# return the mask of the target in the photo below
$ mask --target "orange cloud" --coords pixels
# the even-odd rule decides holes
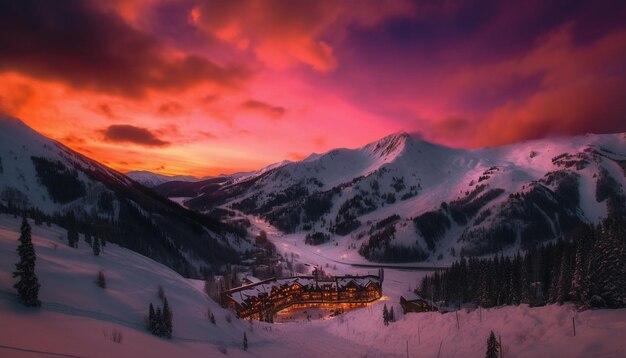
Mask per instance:
[[[231,44],[241,50],[251,49],[260,60],[274,68],[286,68],[300,63],[305,64],[317,71],[326,72],[335,69],[338,63],[334,50],[328,39],[340,37],[348,26],[356,25],[366,27],[371,27],[393,17],[404,16],[414,7],[410,2],[402,0],[390,2],[378,0],[355,3],[330,0],[307,1],[303,0],[284,1],[280,0],[257,1],[249,0],[204,2],[191,10],[189,17],[194,24],[212,36]]]
[[[252,99],[246,101],[241,104],[241,108],[248,110],[256,111],[261,113],[271,118],[278,119],[282,117],[285,114],[286,110],[284,107],[274,106],[264,102],[256,100],[250,100]]]

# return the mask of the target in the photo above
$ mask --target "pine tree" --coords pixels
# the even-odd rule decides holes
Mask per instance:
[[[489,281],[487,272],[489,268],[487,267],[487,263],[482,263],[481,268],[479,283],[478,299],[480,307],[487,308],[492,307],[492,299],[489,288]]]
[[[106,280],[103,271],[99,271],[96,281],[97,285],[102,288],[106,288]]]
[[[170,307],[169,306],[168,302],[167,297],[164,297],[163,316],[164,335],[168,337],[169,338],[171,338],[172,334],[172,312]]]
[[[158,336],[163,336],[164,334],[163,314],[160,307],[157,307],[155,314],[155,318],[154,320],[155,324],[154,327],[154,331],[153,333]]]
[[[248,347],[248,341],[247,337],[246,332],[244,332],[243,341],[243,347],[244,351],[247,351]]]
[[[564,302],[569,301],[569,294],[570,290],[572,273],[571,272],[571,268],[569,264],[570,256],[569,251],[565,250],[562,255],[561,260],[559,279],[558,278],[557,288],[556,303],[562,305]]]
[[[386,304],[384,304],[383,313],[384,326],[385,325],[389,325],[389,311]]]
[[[98,237],[94,237],[92,248],[93,254],[98,257],[101,251],[100,241]]]
[[[572,276],[569,295],[571,296],[578,307],[583,309],[587,307],[589,303],[589,299],[588,295],[589,291],[589,283],[587,279],[588,255],[588,241],[592,239],[584,236],[582,239],[578,240],[576,250],[574,268]]]
[[[77,248],[78,247],[79,235],[75,228],[71,227],[71,228],[67,230],[68,247],[69,246],[73,248]]]
[[[486,353],[485,358],[498,358],[499,349],[500,347],[498,342],[493,331],[491,331],[487,344],[487,349]]]
[[[153,334],[157,333],[156,332],[155,330],[156,324],[156,316],[154,308],[152,303],[151,302],[149,306],[148,325],[148,330]]]
[[[624,289],[626,285],[626,249],[624,248],[623,233],[620,234],[620,225],[612,221],[606,221],[601,229],[600,236],[593,246],[592,251],[592,259],[591,264],[593,268],[590,273],[591,279],[591,296],[596,295],[602,298],[608,307],[616,308],[622,306],[625,294]]]
[[[389,322],[395,322],[395,320],[394,307],[392,306],[389,312]]]
[[[16,270],[12,275],[14,278],[19,277],[19,281],[14,286],[17,290],[20,302],[27,306],[38,307],[42,304],[38,298],[39,287],[38,278],[35,272],[35,267],[36,255],[32,241],[31,234],[31,228],[25,216],[22,221],[21,229],[21,234],[19,239],[20,243],[17,249],[20,259],[16,265]]]

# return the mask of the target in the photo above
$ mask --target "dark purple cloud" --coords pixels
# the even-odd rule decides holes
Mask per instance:
[[[60,80],[76,87],[129,96],[142,96],[147,89],[182,89],[204,81],[215,83],[224,86],[235,86],[250,75],[250,71],[239,65],[223,66],[197,55],[168,56],[166,49],[157,37],[138,31],[127,23],[115,12],[104,12],[97,9],[87,1],[73,0],[38,1],[34,0],[8,0],[0,2],[0,71],[15,71],[39,78]]]
[[[102,131],[104,138],[107,141],[115,142],[132,143],[144,146],[153,147],[162,147],[167,146],[171,143],[160,139],[147,129],[130,125],[112,125]]]

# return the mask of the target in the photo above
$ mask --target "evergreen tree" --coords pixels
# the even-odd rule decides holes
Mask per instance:
[[[69,246],[73,248],[78,248],[79,234],[73,226],[71,228],[67,230],[68,247]]]
[[[247,351],[248,347],[248,341],[247,337],[246,332],[244,332],[243,341],[243,347],[244,351]]]
[[[98,237],[94,237],[92,248],[93,254],[98,257],[101,251],[100,241]]]
[[[97,285],[102,288],[106,288],[106,280],[103,271],[99,271],[96,281]]]
[[[591,264],[593,268],[591,271],[591,296],[596,295],[602,298],[608,307],[615,308],[623,306],[625,292],[624,288],[626,285],[626,258],[623,237],[623,226],[613,221],[607,221],[601,229],[600,237],[594,244]]]
[[[556,304],[557,303],[561,305],[565,302],[569,300],[569,295],[572,277],[571,268],[569,263],[570,259],[570,255],[568,250],[565,250],[562,255],[561,260],[560,271],[557,286]]]
[[[168,337],[169,338],[171,338],[172,334],[172,312],[170,307],[169,306],[167,298],[168,297],[164,297],[163,315],[164,335]]]
[[[89,232],[85,232],[84,237],[85,242],[89,245],[91,246],[92,244],[92,237],[90,233]]]
[[[386,326],[389,324],[389,312],[386,304],[384,304],[383,313],[383,318],[385,327]]]
[[[394,307],[392,306],[389,312],[389,322],[395,322],[395,320]]]
[[[500,347],[498,342],[493,331],[491,331],[487,344],[487,349],[486,353],[485,358],[498,358],[499,349]]]
[[[151,302],[149,306],[148,325],[148,330],[153,334],[157,333],[156,332],[155,330],[156,324],[156,316],[154,308],[152,303]]]
[[[526,257],[522,261],[520,271],[521,269],[520,298],[520,303],[530,304],[530,279],[528,266],[530,261]]]
[[[20,302],[27,306],[38,307],[41,305],[38,295],[40,285],[38,282],[38,278],[35,272],[35,267],[36,255],[32,241],[31,234],[31,228],[25,216],[22,221],[21,229],[21,234],[19,239],[20,243],[17,249],[20,258],[19,262],[15,264],[16,270],[12,275],[14,278],[19,277],[19,281],[14,286],[17,290]]]
[[[589,289],[588,270],[589,241],[593,238],[589,237],[583,237],[582,239],[578,240],[575,257],[574,272],[572,276],[570,290],[569,294],[577,304],[579,308],[586,309],[589,304]]]
[[[160,307],[157,307],[155,314],[155,320],[154,331],[153,333],[158,336],[163,336],[165,331],[163,321],[163,315]]]
[[[490,293],[489,286],[489,281],[487,271],[488,270],[487,263],[484,263],[481,268],[480,281],[479,279],[480,284],[478,293],[478,297],[479,305],[485,308],[492,307],[492,297]]]

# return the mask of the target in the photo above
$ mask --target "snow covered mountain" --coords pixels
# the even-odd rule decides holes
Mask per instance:
[[[461,254],[479,255],[507,251],[511,252],[566,235],[581,225],[598,222],[609,215],[619,215],[625,213],[626,134],[589,135],[529,141],[505,146],[471,150],[453,149],[414,139],[406,133],[397,133],[357,149],[337,149],[321,155],[313,155],[303,161],[283,164],[240,179],[203,187],[196,184],[179,183],[175,186],[179,192],[188,189],[189,199],[184,202],[188,207],[206,211],[219,207],[259,216],[286,233],[308,233],[312,242],[319,243],[333,239],[358,251],[369,260],[399,262],[451,257]]]
[[[73,151],[59,143],[37,133],[17,119],[0,117],[0,209],[14,214],[28,209],[38,220],[56,223],[67,228],[96,235],[141,253],[167,265],[186,276],[201,276],[203,271],[218,267],[226,262],[237,262],[239,245],[246,245],[239,238],[243,235],[241,231],[210,218],[190,211],[162,197],[126,176]]]
[[[134,180],[147,187],[151,188],[171,181],[194,182],[200,181],[206,178],[198,178],[191,176],[170,176],[158,174],[147,171],[132,171],[125,174],[125,175],[130,178]]]

